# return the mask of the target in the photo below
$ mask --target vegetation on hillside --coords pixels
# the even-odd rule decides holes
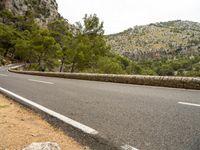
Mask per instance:
[[[108,42],[112,47],[113,52],[127,57],[133,60],[153,59],[172,58],[175,56],[198,55],[200,54],[200,23],[196,23],[196,22],[176,20],[177,21],[172,21],[156,23],[143,26],[136,26],[125,31],[117,34],[107,36]]]
[[[192,56],[188,55],[177,55],[173,57],[147,60],[132,60],[114,53],[110,51],[111,47],[108,45],[104,35],[103,22],[95,15],[86,15],[83,19],[83,24],[79,23],[75,25],[76,30],[72,29],[68,22],[61,18],[49,23],[46,28],[41,28],[35,23],[33,15],[28,11],[26,17],[18,16],[13,16],[8,10],[1,10],[0,15],[1,20],[0,27],[0,64],[5,64],[8,60],[13,61],[24,62],[26,65],[26,69],[44,71],[84,72],[97,73],[132,74],[155,75],[165,75],[196,76],[200,76],[200,56],[196,55]]]

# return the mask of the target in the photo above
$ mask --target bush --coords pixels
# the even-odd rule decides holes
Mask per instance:
[[[156,72],[149,68],[145,69],[143,69],[141,74],[144,75],[157,75],[157,73]]]
[[[114,59],[107,57],[101,57],[97,63],[97,71],[98,73],[113,74],[123,74],[127,73],[122,69],[122,67],[118,61]]]
[[[162,65],[162,66],[158,68],[156,72],[157,72],[158,75],[163,76],[170,76],[174,75],[174,71],[172,67],[168,65]]]
[[[200,71],[190,71],[186,72],[185,76],[196,77],[200,77]]]
[[[132,63],[126,68],[126,72],[129,74],[141,74],[142,72],[142,68],[138,65],[136,63]]]

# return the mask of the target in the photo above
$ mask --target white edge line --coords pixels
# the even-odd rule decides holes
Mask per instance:
[[[189,103],[185,102],[177,102],[180,104],[184,105],[195,106],[200,107],[200,104]]]
[[[120,149],[125,150],[140,150],[127,144],[120,147],[122,148]]]
[[[0,91],[8,96],[9,96],[14,99],[24,103],[27,105],[29,105],[34,107],[60,120],[76,128],[77,128],[82,131],[88,134],[94,135],[98,134],[98,131],[78,122],[67,117],[51,110],[43,106],[33,102],[32,101],[18,95],[1,87],[0,86]]]
[[[11,64],[7,66],[8,67],[8,69],[6,69],[7,72],[11,72],[9,71],[10,69],[16,69],[16,68],[22,67],[23,65],[12,66],[13,64]],[[11,67],[10,67],[11,66]]]
[[[5,77],[9,75],[4,74],[0,74],[0,76],[5,76]]]
[[[24,66],[22,65],[16,65],[18,66],[14,66],[12,67],[8,66],[9,68],[7,69],[14,69]],[[12,65],[12,64],[11,63],[11,65]]]
[[[29,81],[42,83],[49,84],[53,84],[55,83],[44,81],[32,79],[28,79]]]

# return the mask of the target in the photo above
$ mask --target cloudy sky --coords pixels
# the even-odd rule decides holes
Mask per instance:
[[[101,20],[104,21],[104,27],[107,35],[108,34],[120,32],[130,27],[137,25],[142,25],[156,22],[174,20],[180,19],[183,20],[189,20],[193,21],[200,22],[200,0],[57,0],[59,7],[59,11],[63,17],[69,20],[70,23],[74,23],[83,19],[84,14],[91,14],[96,13]]]

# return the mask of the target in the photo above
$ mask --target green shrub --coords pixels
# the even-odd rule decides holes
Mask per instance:
[[[118,61],[114,59],[107,57],[101,57],[97,63],[97,69],[99,73],[112,74],[123,74],[127,73],[122,69],[122,67]]]
[[[126,72],[129,74],[141,74],[142,72],[142,68],[138,65],[136,63],[132,63],[126,68]]]
[[[170,76],[174,75],[174,71],[172,67],[169,65],[163,64],[165,65],[163,65],[160,67],[158,67],[157,71],[156,71],[158,75],[163,76]]]

